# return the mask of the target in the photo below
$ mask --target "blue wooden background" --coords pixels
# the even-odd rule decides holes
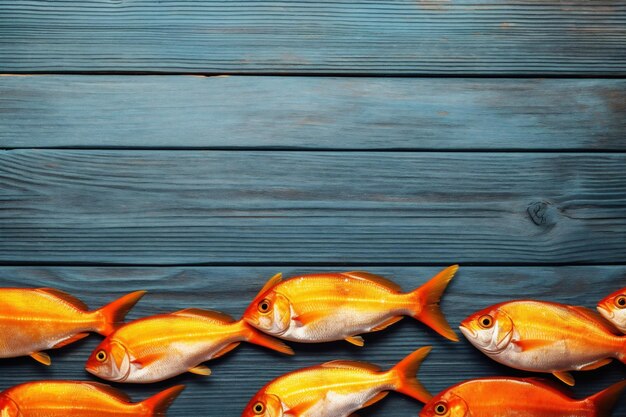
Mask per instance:
[[[287,275],[316,271],[364,269],[383,274],[410,291],[449,263],[462,264],[442,302],[443,311],[454,326],[473,311],[506,299],[528,297],[589,306],[626,283],[626,0],[509,1],[423,0],[371,1],[211,1],[99,0],[75,1],[6,0],[0,4],[0,286],[53,286],[77,295],[95,308],[133,289],[150,291],[128,317],[132,318],[189,307],[213,308],[238,316],[268,277],[280,271]],[[383,332],[367,335],[364,349],[344,343],[293,345],[298,355],[287,358],[248,344],[209,365],[214,372],[208,379],[189,374],[160,384],[119,386],[138,400],[176,382],[189,386],[172,408],[169,416],[238,416],[250,397],[268,380],[297,368],[339,358],[367,360],[389,367],[419,346],[435,346],[419,375],[433,393],[467,378],[500,375],[528,375],[493,363],[464,341],[450,343],[409,318]],[[0,360],[0,388],[40,378],[90,379],[82,364],[100,339],[96,335],[51,354],[54,366],[47,368],[28,358]],[[617,362],[593,372],[577,373],[572,395],[584,397],[626,377],[626,366]],[[359,414],[363,417],[415,417],[421,405],[395,394]],[[626,397],[614,415],[626,417]]]

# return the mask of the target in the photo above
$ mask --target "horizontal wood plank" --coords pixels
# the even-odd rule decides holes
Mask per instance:
[[[299,368],[340,358],[369,361],[387,368],[418,347],[432,344],[434,349],[421,368],[419,376],[427,388],[435,393],[453,384],[469,378],[506,375],[529,376],[533,374],[515,371],[495,363],[480,353],[463,339],[458,343],[449,342],[413,320],[406,319],[384,331],[365,336],[366,346],[359,348],[343,342],[309,345],[292,343],[297,356],[286,357],[246,344],[225,357],[208,363],[214,373],[208,378],[187,374],[159,384],[142,385],[117,384],[135,399],[141,399],[177,382],[187,384],[187,389],[175,403],[168,417],[182,417],[196,415],[219,416],[238,416],[250,397],[266,382],[282,374]],[[55,287],[74,294],[95,308],[129,291],[143,289],[150,291],[130,314],[129,319],[191,307],[217,309],[238,317],[268,277],[282,270],[287,276],[328,269],[304,267],[284,269],[275,267],[259,268],[95,268],[73,267],[1,267],[0,272],[0,286],[38,286]],[[626,274],[626,266],[536,268],[522,267],[462,267],[442,300],[442,308],[453,328],[469,314],[494,303],[514,298],[535,298],[591,307],[607,294],[624,285]],[[94,379],[83,370],[84,363],[101,338],[92,336],[67,348],[50,351],[53,363],[49,369],[29,358],[1,360],[0,388],[31,380],[47,378],[70,379]],[[594,371],[574,373],[578,383],[572,392],[577,398],[592,394],[626,377],[626,367],[618,362]],[[385,416],[390,417],[416,416],[421,405],[395,393],[377,405],[359,413],[363,417]],[[440,269],[439,267],[417,268],[387,267],[366,269],[390,277],[407,291],[417,287]],[[626,416],[626,397],[615,412],[614,417]]]
[[[626,75],[626,3],[622,1],[492,1],[467,1],[451,2],[439,0],[350,1],[334,0],[325,2],[291,1],[209,1],[195,2],[139,0],[116,1],[50,2],[27,0],[17,0],[3,3],[0,25],[0,70],[6,72],[108,72],[250,73],[399,74],[548,74]]]
[[[127,264],[356,263],[424,264],[464,262],[492,264],[622,263],[626,254],[626,153],[606,154],[339,152],[147,151],[14,150],[0,152],[0,262],[65,262]]]
[[[626,150],[626,80],[457,79],[265,77],[103,76],[38,76],[34,77],[0,77],[0,148],[40,147],[243,148],[353,149],[491,150]]]

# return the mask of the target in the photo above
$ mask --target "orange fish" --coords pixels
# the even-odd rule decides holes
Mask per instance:
[[[596,394],[581,400],[572,399],[559,389],[547,383],[535,378],[524,379],[514,378],[482,378],[468,381],[452,386],[434,397],[422,410],[418,416],[423,417],[555,417],[608,417],[615,405],[626,385],[626,381],[622,381]]]
[[[424,347],[412,353],[389,371],[382,371],[377,366],[367,363],[347,361],[335,361],[295,371],[282,376],[269,383],[256,394],[245,408],[242,417],[347,417],[355,411],[380,401],[391,391],[397,391],[424,403],[432,397],[415,377],[420,365],[432,348]]]
[[[626,333],[626,287],[608,296],[598,303],[597,309],[602,315],[605,318],[609,321],[618,329],[623,333]]]
[[[122,392],[107,385],[93,382],[71,381],[36,381],[15,386],[0,393],[0,416],[5,417],[113,417],[138,417],[165,416],[168,408],[185,387],[181,385],[172,387],[144,401],[137,403],[132,403],[130,398]]]
[[[568,370],[592,370],[608,364],[614,358],[626,362],[626,337],[614,334],[615,330],[595,312],[586,308],[547,302],[527,300],[521,300],[497,304],[472,315],[462,322],[460,327],[462,332],[471,343],[488,356],[496,361],[511,367],[528,371],[552,373],[568,385],[574,385],[574,381]]]
[[[122,323],[126,314],[139,300],[146,291],[133,292],[113,302],[98,310],[90,311],[84,303],[70,295],[55,289],[47,288],[34,289],[0,288],[0,334],[6,335],[0,345],[0,358],[9,358],[29,355],[43,364],[50,365],[51,361],[49,356],[41,351],[65,346],[87,336],[89,332],[96,332],[106,336]]]
[[[219,312],[196,309],[187,309],[175,313],[158,315],[137,320],[122,327],[106,338],[93,352],[86,364],[87,371],[104,379],[119,382],[146,383],[160,381],[187,372],[203,375],[210,375],[210,369],[200,363],[222,356],[235,348],[243,341],[263,346],[287,354],[293,354],[293,350],[281,342],[263,334],[250,326],[242,320],[238,321],[227,315]]]
[[[421,287],[409,293],[404,293],[398,285],[382,277],[366,272],[324,273],[297,276],[282,282],[280,273],[273,277],[263,288],[244,313],[244,319],[253,326],[274,336],[288,340],[309,343],[345,340],[360,347],[364,345],[363,339],[358,334],[382,330],[400,320],[406,315],[416,318],[450,340],[458,341],[456,334],[449,326],[439,308],[440,297],[459,267],[455,265],[443,270]]]

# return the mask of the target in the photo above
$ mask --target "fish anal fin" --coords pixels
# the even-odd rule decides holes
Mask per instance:
[[[551,341],[536,339],[530,339],[528,340],[521,340],[517,341],[517,340],[512,341],[512,343],[519,347],[523,351],[527,351],[536,349],[544,347],[554,343]]]
[[[334,361],[328,362],[321,365],[322,367],[329,368],[334,368],[357,369],[363,369],[368,370],[374,372],[380,372],[381,368],[376,365],[370,363],[357,361],[336,360]]]
[[[372,332],[381,331],[401,320],[405,317],[403,316],[399,316],[397,317],[393,317],[376,326],[370,330]]]
[[[84,302],[69,294],[59,290],[52,288],[38,288],[36,291],[52,296],[70,305],[79,310],[84,311],[88,311],[88,306]]]
[[[51,359],[49,355],[43,352],[35,352],[30,355],[31,357],[40,363],[45,364],[43,365],[50,366],[51,364]]]
[[[224,347],[212,356],[212,359],[218,358],[226,354],[234,349],[240,345],[240,344],[241,343],[237,342],[236,343],[232,343]]]
[[[89,333],[79,333],[77,334],[57,343],[57,344],[52,347],[54,348],[60,348],[75,342],[89,336]]]
[[[371,399],[365,403],[364,402],[363,407],[367,407],[381,400],[386,397],[389,393],[388,391],[384,391],[377,394]]]
[[[200,318],[212,321],[223,323],[232,323],[236,321],[234,318],[227,314],[218,311],[198,309],[199,308],[188,308],[172,313],[174,315],[195,318]]]
[[[586,365],[579,369],[579,370],[583,371],[587,371],[597,369],[606,365],[612,362],[612,358],[607,358],[594,362]]]
[[[149,354],[151,355],[147,355],[140,357],[142,358],[136,358],[131,361],[134,365],[135,365],[140,369],[144,368],[155,362],[161,358],[162,358],[162,354]]]
[[[369,281],[374,282],[384,287],[397,292],[402,292],[402,288],[397,284],[381,276],[367,272],[363,271],[351,271],[342,273],[342,275],[357,279],[365,280]]]
[[[207,366],[203,365],[199,365],[189,369],[188,372],[198,375],[207,376],[211,375],[211,371]]]
[[[574,386],[575,385],[575,381],[572,375],[568,372],[563,371],[559,371],[557,372],[553,372],[553,375],[560,380],[566,384],[570,386]]]
[[[354,345],[361,347],[363,347],[365,343],[363,338],[360,336],[350,336],[345,338],[346,341]]]

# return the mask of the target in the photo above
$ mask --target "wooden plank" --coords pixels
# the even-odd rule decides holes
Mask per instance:
[[[325,263],[418,264],[465,262],[491,264],[622,263],[626,254],[626,154],[331,152],[131,151],[17,150],[0,152],[0,262],[61,262],[143,264]]]
[[[626,75],[626,4],[623,0],[583,2],[574,0],[537,2],[526,0],[448,2],[440,0],[349,1],[335,0],[323,2],[293,1],[222,1],[182,2],[177,0],[117,2],[43,2],[27,0],[14,0],[3,5],[0,27],[0,61],[3,72],[111,71],[125,72],[238,73],[413,74],[571,74]]]
[[[176,383],[184,383],[189,387],[171,409],[170,417],[197,415],[218,416],[238,416],[250,397],[266,382],[291,370],[339,358],[371,361],[386,368],[391,366],[405,355],[420,346],[433,345],[434,349],[420,370],[419,377],[430,391],[436,392],[465,379],[487,376],[530,375],[495,364],[464,340],[456,344],[445,340],[412,319],[406,319],[385,331],[365,336],[366,344],[362,349],[343,342],[311,345],[291,343],[297,354],[293,357],[285,357],[245,344],[227,357],[209,363],[214,375],[204,378],[189,374],[162,383],[145,386],[117,384],[136,399],[144,398],[160,389]],[[281,270],[288,275],[324,270],[328,268],[244,268],[104,268],[50,267],[1,267],[0,272],[0,286],[51,286],[73,293],[95,308],[126,292],[137,289],[147,289],[149,293],[130,314],[129,319],[191,307],[218,309],[238,317],[268,277]],[[626,266],[536,268],[522,267],[462,267],[442,300],[442,308],[453,327],[472,312],[497,302],[515,298],[535,298],[593,307],[598,300],[623,285],[626,278]],[[28,358],[1,360],[0,387],[41,378],[92,378],[83,371],[84,361],[100,340],[99,336],[92,336],[68,348],[50,352],[54,363],[49,369]],[[579,397],[591,394],[626,377],[626,367],[618,362],[594,371],[575,374],[578,383],[572,392]],[[397,282],[406,290],[414,289],[438,271],[439,267],[417,268],[388,267],[367,269],[387,276]],[[401,417],[417,415],[421,405],[398,395],[391,395],[383,402],[358,414],[364,417],[376,416]],[[626,417],[626,397],[613,416]]]
[[[626,150],[626,80],[463,79],[268,77],[98,76],[42,76],[38,77],[0,77],[0,148],[31,147],[256,148],[359,149],[400,149],[457,150],[461,149],[522,150],[569,149]]]

